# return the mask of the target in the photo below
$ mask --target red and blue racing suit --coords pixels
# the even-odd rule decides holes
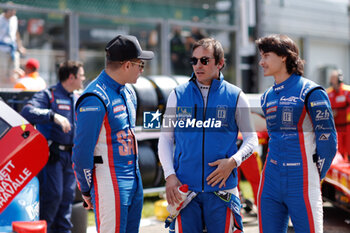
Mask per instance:
[[[77,102],[77,123],[76,136],[74,140],[73,157],[73,168],[75,172],[79,188],[86,197],[91,195],[95,213],[97,230],[99,232],[138,232],[143,202],[143,191],[137,156],[137,143],[133,131],[135,125],[136,107],[136,101],[135,94],[125,86],[120,84],[115,81],[103,70],[102,72],[95,80],[91,82]]]
[[[324,89],[313,82],[293,73],[287,80],[268,89],[263,95],[261,101],[262,108],[265,115],[269,137],[269,150],[261,178],[258,199],[260,232],[273,233],[287,232],[288,220],[290,215],[295,232],[323,232],[323,217],[322,200],[320,186],[320,180],[324,178],[330,166],[336,151],[336,132],[331,107],[327,94]]]

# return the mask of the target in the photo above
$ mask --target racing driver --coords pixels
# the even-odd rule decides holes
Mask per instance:
[[[269,137],[269,150],[260,182],[258,202],[258,210],[259,228],[261,233],[276,233],[287,232],[289,215],[296,233],[305,232],[323,232],[323,213],[320,180],[324,178],[336,153],[336,147],[337,143],[335,127],[331,108],[327,93],[324,89],[315,83],[302,77],[303,73],[304,61],[300,59],[297,46],[290,38],[284,35],[271,35],[261,38],[256,41],[261,57],[259,64],[264,69],[264,76],[273,76],[275,83],[262,95],[261,104],[266,120]]]

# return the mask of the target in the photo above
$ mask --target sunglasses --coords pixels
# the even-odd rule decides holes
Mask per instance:
[[[131,63],[139,66],[140,69],[144,69],[145,65],[144,61],[139,62],[138,64],[138,62],[128,61]],[[119,63],[123,64],[126,62],[121,62]]]
[[[139,66],[140,69],[144,69],[145,65],[145,63],[143,61],[139,62],[140,63],[130,61],[130,63],[134,64]]]
[[[208,64],[210,60],[211,59],[215,59],[213,58],[207,57],[203,57],[199,58],[199,59],[195,57],[191,57],[190,60],[190,64],[193,65],[197,65],[198,60],[200,60],[201,64],[205,65],[209,65]]]

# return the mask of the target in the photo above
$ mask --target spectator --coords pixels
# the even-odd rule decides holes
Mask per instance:
[[[177,26],[176,25],[173,29],[173,35],[170,41],[171,57],[171,62],[173,70],[172,69],[173,74],[181,75],[185,75],[184,69],[185,63],[187,66],[186,57],[186,51],[185,47],[184,40],[181,34],[181,27]]]
[[[27,61],[27,62],[25,66],[24,75],[18,79],[14,87],[14,88],[19,89],[21,89],[27,91],[40,91],[46,88],[46,83],[42,77],[40,77],[38,72],[39,66],[39,61],[33,58],[32,58]]]
[[[194,72],[190,81],[177,87],[169,96],[164,118],[166,122],[170,121],[172,127],[164,127],[160,136],[158,145],[160,161],[163,167],[166,180],[166,197],[169,204],[173,205],[181,200],[181,196],[177,189],[181,184],[187,184],[190,190],[197,193],[196,197],[181,211],[175,222],[175,228],[190,233],[200,233],[205,225],[208,233],[225,232],[243,232],[243,227],[239,211],[240,203],[237,185],[237,167],[252,154],[254,148],[259,143],[252,126],[248,100],[245,94],[237,87],[225,81],[221,71],[225,64],[224,51],[220,42],[211,38],[205,38],[195,43],[192,50],[191,64]],[[243,133],[243,143],[239,150],[236,144],[239,130]],[[216,121],[220,123],[215,127],[205,127],[203,123],[209,120]],[[196,122],[196,127],[183,127],[182,121]]]
[[[138,233],[141,216],[143,201],[143,192],[141,176],[138,164],[137,143],[134,132],[136,113],[136,95],[124,84],[129,83],[135,83],[143,71],[144,65],[143,60],[151,60],[154,56],[153,52],[142,50],[136,37],[119,35],[109,42],[106,46],[106,67],[96,79],[91,82],[77,102],[77,128],[74,143],[73,155],[72,159],[77,181],[88,209],[94,208],[97,231],[105,233],[113,232],[124,233]]]
[[[206,33],[201,29],[197,27],[192,27],[191,30],[191,36],[194,40],[195,41],[201,40],[202,39],[206,37],[207,37]],[[198,23],[199,21],[199,17],[197,16],[195,16],[192,18],[192,22]]]
[[[350,150],[350,134],[349,130],[350,124],[350,86],[343,83],[343,74],[341,70],[335,69],[337,70],[332,70],[330,78],[330,83],[331,87],[328,88],[327,91],[331,104],[334,116],[334,119],[337,132],[338,144],[338,148],[339,152],[343,155],[344,159],[348,159],[349,154]]]
[[[323,214],[320,182],[325,176],[336,153],[336,133],[330,103],[326,91],[319,85],[303,77],[304,62],[299,56],[299,49],[293,40],[284,35],[271,35],[261,38],[256,41],[261,57],[259,64],[264,69],[264,76],[273,76],[276,83],[261,96],[261,105],[265,116],[269,139],[268,145],[269,149],[261,179],[258,196],[259,226],[260,232],[278,233],[287,232],[289,216],[293,224],[295,232],[323,232]]]
[[[75,61],[69,61],[60,64],[58,72],[59,82],[55,85],[36,93],[33,97],[23,109],[22,114],[30,123],[35,124],[38,130],[45,136],[48,141],[50,152],[49,160],[38,176],[40,184],[40,219],[47,221],[47,232],[70,232],[72,226],[71,221],[72,204],[74,200],[76,184],[72,167],[72,163],[71,159],[74,133],[75,129],[74,118],[74,107],[77,97],[72,91],[82,89],[82,84],[85,79],[83,64]]]
[[[18,50],[22,55],[26,51],[22,44],[18,30],[18,20],[16,14],[16,10],[12,9],[5,9],[3,13],[0,16],[0,87],[13,87],[15,80],[14,71],[19,69],[19,55]],[[15,5],[11,2],[7,4],[11,6]]]

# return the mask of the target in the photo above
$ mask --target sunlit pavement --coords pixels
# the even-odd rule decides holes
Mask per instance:
[[[350,232],[350,217],[349,213],[337,208],[336,208],[329,203],[324,201],[323,205],[324,209],[324,233],[339,233]],[[146,218],[141,220],[140,233],[169,233],[168,229],[164,229],[164,222],[158,220],[154,217],[150,218]],[[243,214],[244,232],[247,233],[255,233],[259,232],[258,227],[258,223],[256,215],[252,214],[253,215],[247,214],[243,210]],[[96,233],[95,227],[90,227],[87,229],[87,233]],[[289,226],[288,233],[294,233],[294,231],[290,222]]]
[[[150,218],[146,218],[141,220],[140,229],[140,233],[167,233],[170,231],[164,227],[164,222],[158,220],[154,217]],[[258,224],[256,218],[256,216],[244,216],[244,232],[247,233],[254,233],[258,232]],[[95,226],[87,228],[87,233],[96,233],[96,231]]]
[[[163,232],[168,232],[164,227],[164,222],[158,220],[154,217],[150,217],[152,218],[145,218],[141,220],[140,227],[140,232],[145,232],[143,233],[150,232],[154,233]],[[95,226],[91,226],[93,227],[88,227],[87,232],[88,233],[96,233],[96,229]]]

